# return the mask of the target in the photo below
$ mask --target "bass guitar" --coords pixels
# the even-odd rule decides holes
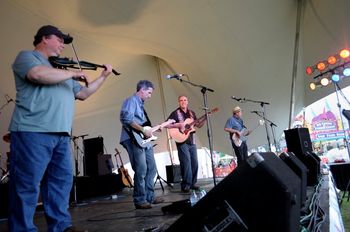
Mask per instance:
[[[257,124],[250,132],[249,134],[249,130],[245,128],[242,129],[240,133],[242,135],[240,136],[239,136],[235,133],[233,133],[232,137],[231,137],[234,144],[238,147],[240,147],[242,143],[243,142],[247,140],[247,136],[257,128],[262,125],[264,125],[265,121],[263,120],[259,120],[258,126]]]
[[[168,128],[170,136],[174,141],[178,143],[182,143],[186,141],[190,135],[191,132],[195,131],[194,125],[200,121],[202,121],[206,116],[206,114],[205,114],[198,118],[199,119],[193,120],[192,118],[188,118],[184,121],[185,125],[185,129],[182,131],[178,128]],[[218,111],[219,110],[217,107],[208,112],[209,115],[213,113]]]
[[[127,169],[125,168],[124,167],[123,162],[119,151],[116,147],[115,149],[116,153],[115,156],[118,169],[118,173],[121,177],[122,182],[126,188],[127,187],[131,188],[133,187],[133,183],[132,179],[129,174]],[[118,156],[120,161],[120,165],[119,167],[117,155]]]
[[[152,134],[152,136],[148,138],[145,138],[144,134],[139,131],[133,130],[132,129],[132,134],[134,138],[138,145],[144,148],[152,146],[151,141],[154,141],[158,139],[158,137],[154,136],[153,133],[163,127],[165,127],[175,122],[175,120],[171,119],[167,120],[169,121],[163,122],[162,124],[152,127],[146,126],[143,128],[147,131],[150,131]]]

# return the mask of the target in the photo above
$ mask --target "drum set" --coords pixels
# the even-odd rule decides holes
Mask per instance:
[[[2,174],[1,176],[0,183],[0,184],[4,184],[8,182],[10,177],[9,168],[10,156],[10,152],[6,152],[7,156],[6,169],[0,166]],[[7,143],[9,143],[11,142],[11,138],[10,133],[8,133],[3,136],[3,141]],[[0,155],[1,157],[1,152]]]

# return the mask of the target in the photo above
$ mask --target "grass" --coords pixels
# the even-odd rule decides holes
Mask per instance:
[[[346,196],[343,200],[341,207],[341,211],[343,223],[344,225],[345,231],[350,231],[350,201],[347,201],[347,197]],[[340,196],[342,196],[343,192],[342,191]]]

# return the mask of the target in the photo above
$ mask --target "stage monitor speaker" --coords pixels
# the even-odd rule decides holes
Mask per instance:
[[[123,190],[124,186],[122,182],[119,174],[112,173],[112,174],[97,176],[81,176],[74,178],[74,184],[72,187],[70,195],[70,202],[74,202],[79,203],[89,199],[92,199],[98,197],[113,195],[118,193]]]
[[[192,207],[187,210],[184,214],[167,229],[168,231],[246,231],[245,225],[250,232],[260,231],[289,232],[295,232],[299,231],[300,209],[300,178],[279,158],[273,153],[270,152],[266,153],[254,153],[248,158],[246,163],[238,167],[219,183]]]
[[[111,156],[110,154],[104,154],[102,155],[98,155],[98,173],[99,175],[103,175],[112,174],[112,173],[114,166],[112,161]]]
[[[287,152],[282,152],[279,156],[287,165],[290,169],[294,171],[300,179],[301,183],[301,187],[300,196],[301,206],[303,206],[306,200],[307,194],[307,177],[308,169],[301,160],[298,159],[292,152],[286,153]]]
[[[181,182],[181,172],[180,165],[166,165],[166,168],[167,182],[172,183],[176,183]]]
[[[288,150],[288,152],[292,152],[298,156],[299,154],[303,154],[307,152],[312,152],[313,149],[308,128],[295,128],[293,129],[285,130],[284,132]]]
[[[321,159],[316,153],[312,152],[306,152],[306,154],[312,156],[314,160],[315,165],[314,170],[315,168],[315,172],[316,174],[314,175],[317,175],[317,179],[320,175],[321,173]]]
[[[103,138],[101,137],[97,137],[95,138],[85,139],[83,140],[84,148],[84,159],[85,163],[84,170],[84,175],[87,176],[97,176],[99,175],[98,170],[98,156],[103,154],[104,145],[103,144]]]
[[[314,186],[318,183],[318,179],[320,172],[320,164],[317,159],[310,152],[306,152],[305,154],[301,154],[295,153],[293,152],[298,159],[304,163],[308,170],[307,175],[307,186]]]

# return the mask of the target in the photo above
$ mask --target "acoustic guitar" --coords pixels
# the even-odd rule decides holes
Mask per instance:
[[[178,128],[168,128],[170,136],[174,141],[178,143],[182,143],[186,141],[189,137],[191,132],[195,131],[194,125],[200,121],[202,121],[206,116],[206,114],[202,115],[202,116],[195,120],[192,118],[188,118],[184,121],[185,127],[186,128],[182,131]],[[209,115],[213,113],[218,111],[219,110],[217,107],[208,112]]]
[[[165,127],[175,122],[172,118],[161,124],[153,127],[145,126],[144,129],[148,131],[151,131],[152,135],[150,138],[145,138],[144,134],[139,131],[133,130],[132,129],[132,134],[138,145],[144,148],[149,147],[153,146],[152,145],[151,141],[154,141],[158,139],[158,137],[154,136],[153,133],[158,130],[162,127]]]
[[[127,187],[131,188],[133,187],[133,183],[132,179],[129,174],[128,171],[124,166],[119,150],[116,147],[115,149],[116,153],[115,155],[118,171],[118,173],[121,177],[122,182],[126,188]],[[117,156],[119,156],[120,164],[120,166],[119,167],[118,160]]]
[[[232,137],[231,137],[234,144],[238,147],[240,147],[242,143],[243,142],[247,140],[247,135],[248,137],[249,130],[245,128],[243,128],[240,133],[241,133],[241,134],[240,138],[236,133],[233,133]],[[263,120],[259,120],[258,126],[257,124],[251,131],[252,132],[258,127],[262,125],[264,125],[265,121]]]

